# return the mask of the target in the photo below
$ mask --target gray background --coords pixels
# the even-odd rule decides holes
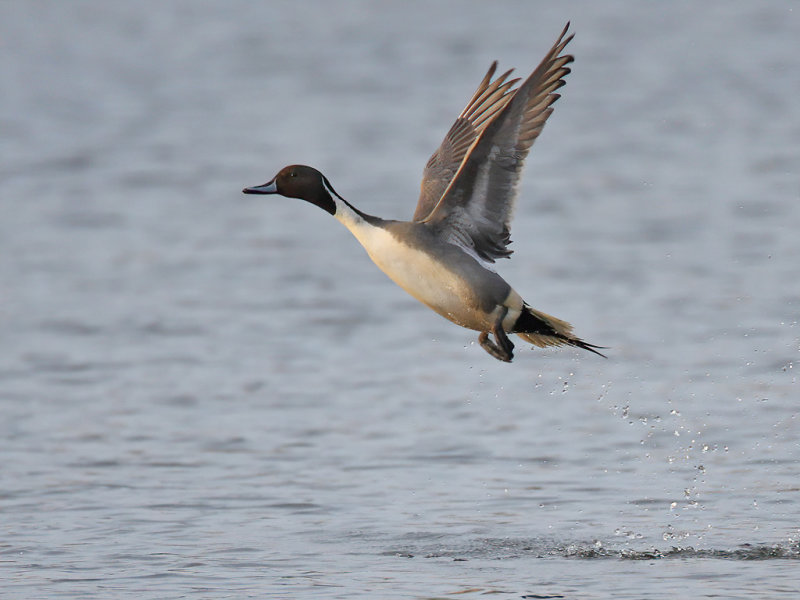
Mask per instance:
[[[2,2],[0,10],[0,570],[4,598],[428,598],[436,596],[519,598],[797,597],[800,536],[798,386],[800,69],[800,9],[795,3],[455,2],[187,2]],[[264,183],[283,165],[299,161],[321,168],[343,196],[370,214],[408,219],[414,209],[422,167],[494,58],[524,76],[534,68],[569,18],[573,21],[575,65],[556,110],[528,160],[512,233],[515,255],[498,268],[533,306],[571,321],[584,339],[608,347],[609,360],[572,350],[531,350],[520,342],[512,366],[493,361],[475,342],[475,333],[455,327],[406,296],[372,265],[354,239],[324,212],[303,202],[241,195],[242,186]]]

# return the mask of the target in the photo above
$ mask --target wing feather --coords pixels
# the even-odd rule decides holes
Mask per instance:
[[[561,54],[573,36],[565,37],[569,27],[569,22],[555,43],[535,70],[504,104],[494,118],[484,122],[484,129],[476,138],[439,201],[423,221],[433,227],[438,227],[445,238],[467,249],[489,262],[512,253],[506,248],[510,242],[510,226],[519,178],[528,153],[552,111],[552,105],[560,96],[556,91],[565,84],[563,78],[571,71],[567,65],[573,61],[573,56]]]
[[[520,79],[506,80],[513,70],[509,70],[492,81],[498,63],[494,61],[468,103],[444,138],[440,146],[430,158],[424,170],[419,200],[413,217],[413,221],[420,221],[427,217],[438,202],[454,176],[471,146],[491,121],[507,103],[513,94],[512,88]]]

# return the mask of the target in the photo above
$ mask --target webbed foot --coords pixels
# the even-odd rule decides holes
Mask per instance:
[[[511,362],[513,358],[513,353],[514,345],[508,337],[502,326],[502,322],[508,312],[505,308],[502,313],[496,321],[491,331],[496,341],[489,340],[487,331],[481,332],[478,339],[480,344],[490,355],[499,360],[506,362]]]

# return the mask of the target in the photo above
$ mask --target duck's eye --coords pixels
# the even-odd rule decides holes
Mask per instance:
[[[290,177],[295,178],[297,175],[298,174],[294,171],[291,171],[290,173]]]

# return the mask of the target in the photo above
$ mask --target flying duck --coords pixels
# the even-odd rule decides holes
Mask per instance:
[[[493,79],[498,62],[492,64],[472,97],[424,168],[420,197],[411,221],[386,220],[363,213],[339,195],[322,172],[306,165],[293,165],[282,168],[270,182],[242,190],[247,194],[274,194],[305,200],[327,211],[351,231],[377,266],[409,294],[439,314],[462,327],[479,331],[478,342],[492,357],[511,363],[514,345],[507,335],[513,333],[537,347],[570,345],[602,355],[597,349],[603,347],[590,344],[575,336],[569,323],[530,307],[492,267],[496,259],[510,257],[510,224],[519,179],[525,158],[552,111],[573,57],[562,52],[573,36],[566,37],[569,23],[537,68],[517,89],[518,79],[508,79],[512,69]]]

